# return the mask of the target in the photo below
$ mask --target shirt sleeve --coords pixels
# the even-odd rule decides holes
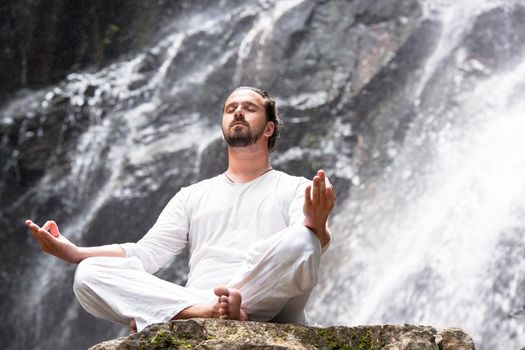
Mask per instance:
[[[289,206],[288,212],[289,222],[289,226],[293,225],[298,223],[303,224],[304,218],[303,208],[304,202],[304,194],[306,186],[312,182],[305,178],[301,177],[298,183],[295,187],[295,191],[292,195],[292,199]]]
[[[162,211],[153,227],[147,232],[145,236],[136,243],[125,243],[120,245],[125,252],[127,257],[137,257],[142,263],[145,270],[150,273],[154,273],[170,262],[187,246],[188,240],[189,219],[185,209],[184,191],[182,189],[174,196]]]
[[[306,187],[312,182],[304,177],[301,177],[293,195],[293,198],[291,202],[289,207],[288,214],[290,219],[289,226],[296,224],[303,224],[304,220],[303,206],[304,204],[304,195]],[[322,255],[328,250],[331,240],[331,234],[330,236],[330,240],[322,249]]]

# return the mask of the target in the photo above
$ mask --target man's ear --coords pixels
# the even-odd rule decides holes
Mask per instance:
[[[268,121],[270,122],[267,122],[264,132],[264,135],[268,137],[271,137],[273,135],[275,128],[275,123],[272,121]]]

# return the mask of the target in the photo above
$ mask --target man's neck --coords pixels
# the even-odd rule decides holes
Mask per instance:
[[[271,169],[269,161],[269,151],[264,148],[258,147],[258,144],[246,147],[240,147],[236,148],[228,147],[228,168],[224,174],[234,183],[245,183],[251,181],[264,174]]]

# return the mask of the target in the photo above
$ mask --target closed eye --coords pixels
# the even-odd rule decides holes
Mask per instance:
[[[238,103],[232,103],[228,105],[227,105],[225,109],[225,112],[228,113],[233,113],[236,109],[238,105]]]
[[[247,102],[243,104],[243,106],[246,110],[250,112],[254,112],[258,110],[258,106],[252,103],[248,102]]]

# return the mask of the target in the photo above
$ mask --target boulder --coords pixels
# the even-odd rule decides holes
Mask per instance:
[[[339,326],[325,328],[309,327],[300,325],[208,319],[175,320],[167,323],[153,324],[136,334],[104,342],[93,346],[88,350],[161,349],[303,349],[388,350],[474,350],[475,346],[470,336],[460,329],[454,328],[437,329],[429,326],[407,325],[386,325],[349,327]]]

